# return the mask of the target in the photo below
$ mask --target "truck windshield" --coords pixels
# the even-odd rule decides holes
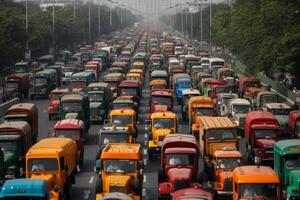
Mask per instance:
[[[132,116],[130,115],[113,115],[111,120],[112,124],[118,127],[119,125],[119,127],[122,126],[120,127],[131,125],[132,123]]]
[[[52,93],[51,95],[51,99],[54,100],[59,100],[61,93]]]
[[[218,158],[217,160],[217,164],[220,169],[233,169],[238,166],[239,166],[240,162],[240,158],[231,158],[227,157],[229,158]]]
[[[191,82],[189,81],[182,81],[178,83],[178,86],[183,87],[190,87],[191,86]]]
[[[16,141],[12,141],[0,140],[0,149],[4,152],[6,152],[17,151],[18,147],[18,145]]]
[[[277,136],[278,132],[277,130],[273,129],[256,129],[255,131],[254,129],[255,137],[258,138],[264,138],[268,137],[273,138]]]
[[[194,156],[189,154],[167,154],[166,156],[167,164],[172,165],[189,165],[193,164],[194,160]]]
[[[136,161],[132,160],[105,160],[104,164],[104,168],[105,172],[112,173],[112,172],[127,173],[134,173],[136,170]]]
[[[80,130],[66,130],[60,129],[62,130],[55,130],[56,136],[56,137],[63,138],[70,138],[74,140],[79,140],[80,138]]]
[[[241,191],[240,189],[241,198],[254,199],[258,196],[260,196],[264,198],[262,199],[268,200],[272,200],[276,198],[277,194],[277,185],[275,184],[269,184],[265,183],[267,184],[241,184],[240,187]]]
[[[34,80],[34,84],[46,84],[47,82],[47,78],[45,77],[35,77]]]
[[[152,102],[156,104],[161,103],[165,104],[166,103],[171,103],[172,101],[172,97],[170,96],[152,96]]]
[[[82,108],[82,103],[80,102],[63,102],[62,105],[62,109],[66,112],[77,112],[81,110]]]
[[[211,62],[211,66],[224,66],[224,62],[220,61],[215,61],[217,62]]]
[[[79,87],[85,87],[86,85],[86,81],[71,81],[70,86],[70,88]]]
[[[88,93],[89,101],[92,102],[99,102],[103,101],[104,95],[104,93]]]
[[[120,89],[121,91],[120,90],[121,95],[129,95],[136,96],[137,94],[137,89],[135,88],[122,88]]]
[[[261,106],[263,106],[268,103],[277,103],[278,102],[277,97],[276,95],[264,95],[263,97],[262,95],[260,102],[261,102]]]
[[[119,134],[111,134],[113,133],[103,134],[103,132],[100,136],[101,140],[100,138],[100,144],[105,145],[109,143],[127,143],[128,141],[128,136],[127,132],[126,134],[121,133]]]
[[[27,66],[25,65],[15,65],[15,72],[18,73],[22,73],[26,72]]]
[[[207,131],[207,136],[208,140],[217,140],[232,139],[236,139],[237,137],[237,130],[235,129],[211,129]]]
[[[193,111],[196,115],[205,115],[210,116],[214,114],[214,112],[213,108],[194,108]]]
[[[20,82],[18,81],[8,81],[7,83],[6,81],[5,87],[8,88],[17,88]]]
[[[54,158],[33,158],[28,160],[28,170],[31,172],[50,171],[58,171],[58,160]]]
[[[260,87],[260,83],[258,82],[245,82],[244,85],[244,87],[252,87],[259,88]]]
[[[300,167],[300,154],[296,154],[292,155],[286,155],[285,158],[286,168],[289,169],[299,169]]]
[[[174,118],[157,118],[153,120],[153,127],[158,129],[167,128],[174,128],[175,126],[174,122]]]
[[[246,105],[234,105],[233,108],[233,112],[236,113],[245,113],[245,114],[249,112],[250,112],[250,106]]]
[[[289,109],[271,109],[268,111],[273,113],[273,115],[289,115],[289,114],[291,110]]]
[[[216,93],[228,93],[229,92],[229,88],[227,87],[216,87],[215,89]]]

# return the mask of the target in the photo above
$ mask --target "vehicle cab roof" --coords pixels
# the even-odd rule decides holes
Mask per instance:
[[[236,150],[218,150],[214,152],[214,157],[219,158],[241,158],[242,156],[240,152]]]
[[[190,88],[191,89],[187,89],[182,91],[182,95],[199,95],[200,97],[200,91],[196,89]]]
[[[176,118],[176,114],[170,111],[165,111],[167,112],[155,112],[151,114],[151,119],[162,118]]]
[[[103,150],[101,155],[101,159],[123,159],[136,160],[140,160],[141,158],[141,148],[140,144],[126,143],[110,143],[106,145],[106,146]]]
[[[54,129],[83,129],[84,127],[84,122],[82,120],[76,119],[64,119],[60,121],[59,121],[55,124]]]
[[[264,166],[259,166],[252,165],[254,166],[244,166],[236,167],[233,171],[233,178],[237,183],[241,184],[246,183],[252,184],[267,183],[271,183],[278,184],[281,182],[280,181],[274,170],[270,167]]]
[[[281,140],[275,143],[274,150],[279,153],[279,154],[283,156],[284,155],[296,154],[300,154],[300,140],[298,139],[289,139],[285,140]]]

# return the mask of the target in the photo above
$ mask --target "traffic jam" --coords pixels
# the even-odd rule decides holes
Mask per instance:
[[[173,33],[167,32],[160,27],[150,28],[141,24],[137,24],[120,32],[115,32],[92,45],[81,45],[76,52],[62,50],[57,57],[46,55],[33,62],[16,62],[14,72],[6,77],[3,98],[5,105],[9,105],[3,114],[0,126],[0,199],[6,200],[33,199],[80,199],[113,200],[166,199],[178,200],[251,199],[279,200],[284,199],[300,200],[300,138],[300,110],[295,110],[292,103],[274,91],[255,77],[243,77],[232,69],[225,59]],[[80,183],[87,172],[93,175],[88,186],[83,182],[81,187],[90,187],[92,193],[88,197],[80,198],[73,194],[79,188],[74,185]],[[40,102],[45,102],[46,108],[41,108]]]

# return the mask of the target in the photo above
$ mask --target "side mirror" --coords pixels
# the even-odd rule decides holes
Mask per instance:
[[[101,163],[100,159],[97,159],[95,165],[95,172],[99,172],[101,169]]]

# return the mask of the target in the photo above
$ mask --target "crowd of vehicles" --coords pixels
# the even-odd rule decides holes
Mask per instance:
[[[300,181],[300,110],[292,110],[292,105],[253,76],[240,78],[226,63],[225,59],[210,56],[208,51],[196,48],[186,40],[165,32],[143,29],[139,32],[136,28],[128,33],[124,39],[104,40],[93,45],[83,45],[75,55],[68,51],[62,51],[56,64],[52,56],[44,56],[40,58],[40,66],[30,67],[28,63],[17,63],[13,74],[9,75],[6,80],[5,99],[34,97],[49,98],[47,113],[49,120],[56,120],[55,125],[49,130],[48,138],[38,140],[38,107],[31,103],[20,103],[12,106],[5,112],[4,121],[0,126],[0,199],[12,199],[21,195],[43,199],[71,199],[72,184],[84,163],[85,142],[89,139],[96,141],[98,149],[94,161],[96,199],[138,200],[144,198],[144,162],[146,156],[149,162],[160,162],[160,166],[157,170],[157,199],[171,199],[175,200],[192,199],[268,199],[272,200],[287,199],[300,199],[299,185]],[[90,137],[89,129],[93,124],[100,125],[95,139]],[[183,124],[187,125],[187,129],[178,128]],[[29,184],[35,190],[26,189]],[[143,138],[143,143],[138,142],[138,138]],[[145,106],[149,111],[144,114]],[[146,119],[142,121],[141,113]],[[174,108],[180,106],[179,111]],[[139,129],[141,124],[144,130]]]

